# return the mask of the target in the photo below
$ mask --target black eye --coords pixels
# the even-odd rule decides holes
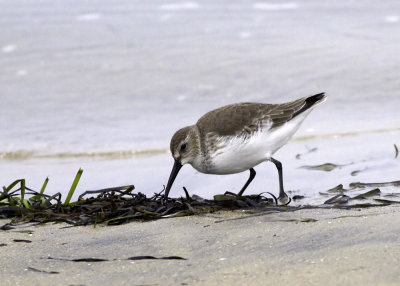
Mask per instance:
[[[180,148],[180,151],[183,152],[187,149],[187,143],[183,143]]]

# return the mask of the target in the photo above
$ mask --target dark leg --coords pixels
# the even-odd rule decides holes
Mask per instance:
[[[288,199],[288,197],[284,190],[283,185],[282,165],[281,162],[271,157],[271,159],[270,159],[275,165],[278,171],[279,177],[279,195],[278,200],[283,201],[287,201]]]
[[[254,178],[256,174],[255,170],[252,167],[250,170],[249,168],[250,174],[250,175],[247,181],[243,187],[242,188],[237,195],[238,196],[242,196],[243,193]]]

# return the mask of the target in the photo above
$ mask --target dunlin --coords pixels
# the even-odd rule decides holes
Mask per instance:
[[[265,161],[270,161],[276,165],[279,177],[279,195],[278,199],[282,202],[288,202],[288,197],[283,188],[282,163],[272,157],[275,152],[288,142],[306,117],[316,105],[324,101],[326,97],[324,93],[304,97],[294,101],[281,104],[243,103],[232,104],[210,111],[200,118],[195,125],[185,127],[177,131],[171,139],[170,150],[175,161],[165,191],[165,198],[167,199],[172,185],[182,165],[189,164],[201,173],[212,174],[232,174],[249,171],[250,175],[247,181],[237,195],[241,196],[256,175],[254,167]]]

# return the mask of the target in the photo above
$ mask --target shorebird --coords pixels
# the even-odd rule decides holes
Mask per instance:
[[[304,97],[294,101],[280,104],[246,103],[240,103],[224,106],[206,113],[193,125],[185,127],[177,131],[173,136],[170,143],[170,150],[175,161],[165,190],[165,199],[167,199],[174,180],[183,165],[189,164],[199,172],[207,174],[233,174],[247,171],[251,172],[248,179],[237,195],[241,196],[254,178],[256,174],[254,167],[265,161],[270,161],[276,165],[279,177],[279,202],[286,202],[290,200],[284,190],[283,184],[282,163],[272,157],[275,152],[288,142],[306,117],[316,105],[323,102],[326,98],[324,92],[308,97]]]

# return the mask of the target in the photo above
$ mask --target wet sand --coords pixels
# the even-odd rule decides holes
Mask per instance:
[[[136,222],[112,227],[94,226],[66,228],[66,224],[50,224],[20,228],[1,232],[0,273],[1,285],[96,285],[100,284],[121,285],[308,285],[398,285],[400,281],[400,206],[388,206],[366,209],[345,210],[333,209],[312,209],[283,213],[250,213],[245,211],[223,212],[207,215],[168,219],[148,222]],[[124,260],[134,256],[149,256],[160,257],[179,256],[187,260],[160,259]],[[62,260],[50,260],[49,257],[65,259],[98,258],[109,260],[104,262],[74,262]],[[56,274],[32,271],[29,267],[39,270],[60,272]],[[28,240],[33,242],[15,242],[14,239]],[[8,220],[0,220],[3,225]]]

